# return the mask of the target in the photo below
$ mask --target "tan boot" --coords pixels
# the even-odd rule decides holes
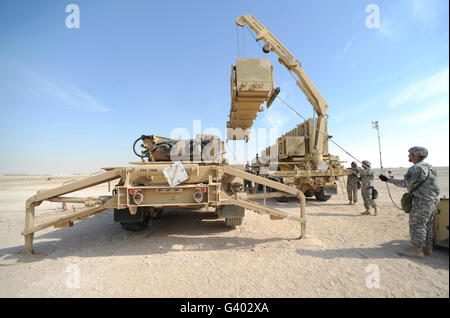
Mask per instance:
[[[349,201],[348,205],[352,205],[352,201]]]
[[[366,210],[365,211],[360,214],[362,215],[370,215],[370,211],[368,209]]]
[[[378,214],[376,206],[374,209],[374,216],[377,216]]]
[[[424,255],[432,255],[432,244],[426,244],[424,248],[423,247],[423,251]]]
[[[399,255],[404,256],[423,259],[424,257],[424,253],[422,248],[412,245],[408,250],[404,251],[398,253]]]

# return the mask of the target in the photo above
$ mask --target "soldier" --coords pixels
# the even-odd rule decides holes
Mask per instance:
[[[354,204],[356,204],[358,200],[357,196],[359,179],[359,174],[361,170],[362,169],[358,167],[356,162],[352,162],[351,164],[350,173],[347,177],[347,191],[349,203],[348,202],[349,205]]]
[[[370,206],[374,208],[374,216],[378,215],[377,214],[377,206],[374,198],[373,197],[373,186],[374,174],[371,168],[371,163],[365,159],[362,163],[363,170],[361,172],[359,178],[361,182],[361,191],[365,207],[365,211],[360,214],[365,215],[370,215]]]
[[[256,160],[255,158],[256,164],[256,175],[260,175],[260,163],[259,156],[260,155],[256,154]]]
[[[428,155],[427,149],[423,147],[413,147],[408,150],[409,154],[408,159],[414,164],[408,170],[403,179],[390,179],[383,175],[378,176],[382,181],[390,183],[400,187],[407,188],[408,191],[413,194],[412,206],[409,217],[410,238],[413,245],[407,250],[399,253],[400,255],[409,257],[422,258],[426,255],[432,255],[432,229],[434,216],[437,211],[437,204],[439,200],[439,194],[440,190],[437,179],[437,174],[434,168],[429,164],[423,161]]]

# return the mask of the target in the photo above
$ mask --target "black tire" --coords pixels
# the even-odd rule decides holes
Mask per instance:
[[[314,192],[310,190],[309,190],[305,192],[304,193],[305,197],[313,197],[314,196]]]
[[[120,222],[122,228],[126,230],[127,231],[131,231],[135,232],[140,231],[144,229],[148,226],[149,223],[151,218],[146,209],[142,207],[138,207],[137,213],[136,216],[143,213],[143,217],[142,221],[132,221],[128,220],[125,222]]]
[[[324,202],[329,200],[331,197],[331,195],[325,195],[321,192],[317,192],[314,194],[316,198],[316,200]]]
[[[282,197],[280,197],[276,200],[279,202],[288,202],[288,197],[286,196]]]
[[[243,222],[243,218],[225,218],[225,224],[230,227],[234,227],[242,225]]]
[[[140,231],[146,228],[149,223],[150,219],[150,216],[146,216],[142,222],[134,222],[120,223],[123,229],[124,229],[127,231],[131,231],[135,232]]]

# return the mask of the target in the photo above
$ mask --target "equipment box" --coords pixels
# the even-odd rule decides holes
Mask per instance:
[[[433,227],[433,236],[434,244],[438,246],[449,248],[449,198],[441,198],[439,203],[437,207],[439,212],[435,215]]]

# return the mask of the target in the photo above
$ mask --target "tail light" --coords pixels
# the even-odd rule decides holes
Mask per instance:
[[[200,203],[203,199],[203,193],[201,189],[196,189],[194,193],[194,198],[195,202]]]
[[[143,195],[139,192],[135,192],[135,194],[133,196],[133,201],[138,205],[142,203],[143,201]],[[130,192],[131,194],[131,191]]]

